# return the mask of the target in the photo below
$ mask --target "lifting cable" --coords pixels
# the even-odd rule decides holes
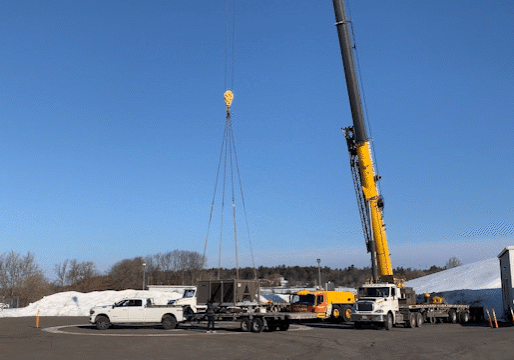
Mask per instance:
[[[235,255],[236,279],[239,279],[239,268],[237,234],[236,207],[236,197],[234,175],[234,169],[237,176],[237,183],[239,186],[241,201],[245,220],[255,279],[257,279],[254,257],[251,241],[240,173],[237,157],[233,132],[231,108],[234,94],[231,90],[226,90],[224,96],[226,111],[226,118],[217,171],[214,192],[210,212],[207,233],[204,246],[204,250],[202,259],[204,268],[206,258],[207,246],[212,219],[221,171],[223,171],[221,202],[220,229],[218,255],[218,279],[221,279],[221,265],[223,234],[223,229],[225,206],[225,199],[228,179],[230,184],[234,241]],[[225,90],[230,83],[230,88],[233,89],[234,79],[234,50],[235,28],[235,0],[227,0],[226,20],[227,18],[225,53]]]

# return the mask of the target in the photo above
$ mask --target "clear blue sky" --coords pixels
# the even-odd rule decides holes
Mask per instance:
[[[226,14],[224,1],[43,1],[3,2],[0,12],[0,251],[33,252],[45,271],[67,258],[92,261],[103,271],[119,260],[177,249],[203,252],[224,123]],[[514,143],[513,139],[514,89],[514,1],[355,1],[350,3],[366,102],[385,204],[385,218],[394,266],[425,267],[444,264],[453,254],[466,263],[497,255],[505,245],[514,245]],[[332,267],[368,265],[344,139],[340,128],[352,125],[331,1],[241,1],[236,4],[233,117],[235,138],[256,265],[316,265],[315,258]],[[215,267],[219,234],[213,224],[207,256]],[[224,236],[224,266],[234,267],[230,233]],[[247,238],[240,236],[240,266],[249,265]],[[239,215],[240,234],[245,235],[243,216]]]

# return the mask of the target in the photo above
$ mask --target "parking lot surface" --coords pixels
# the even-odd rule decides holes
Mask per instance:
[[[293,324],[288,331],[253,333],[242,333],[237,322],[217,322],[217,332],[212,334],[206,332],[206,323],[201,323],[181,326],[176,330],[167,331],[158,326],[118,327],[100,331],[89,324],[87,317],[41,317],[38,329],[35,318],[0,318],[0,359],[212,359],[431,359],[514,359],[514,327],[505,326],[494,330],[482,325],[434,324],[412,329],[398,327],[388,331],[372,328],[357,330],[348,325],[319,324]]]

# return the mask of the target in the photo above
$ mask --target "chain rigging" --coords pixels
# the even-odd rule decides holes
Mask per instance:
[[[221,265],[224,224],[225,201],[228,183],[229,182],[231,195],[232,215],[235,257],[236,279],[240,277],[239,270],[238,247],[236,212],[236,192],[235,188],[238,184],[239,189],[243,213],[245,221],[254,274],[254,278],[257,279],[253,250],[251,240],[243,191],[233,132],[232,121],[231,107],[234,95],[232,90],[226,90],[224,94],[224,98],[226,109],[226,120],[218,163],[214,192],[212,200],[203,254],[203,268],[205,265],[207,247],[212,220],[215,206],[215,202],[218,190],[218,186],[221,179],[221,203],[220,226],[218,257],[218,279],[221,279]],[[234,0],[227,0],[227,9],[226,14],[227,24],[226,29],[225,62],[225,89],[229,86],[233,90],[234,80],[234,65],[235,13],[235,7]],[[237,184],[234,177],[237,176]]]

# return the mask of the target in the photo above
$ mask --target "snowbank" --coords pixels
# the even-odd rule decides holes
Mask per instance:
[[[135,297],[146,297],[153,298],[156,304],[166,304],[168,300],[180,298],[183,292],[179,289],[172,291],[147,291],[135,290],[113,291],[103,291],[86,293],[74,292],[69,292],[57,293],[46,297],[23,308],[17,309],[5,309],[0,312],[0,317],[14,317],[37,316],[38,312],[40,316],[89,316],[89,312],[90,308],[100,305],[110,305],[124,298]]]

